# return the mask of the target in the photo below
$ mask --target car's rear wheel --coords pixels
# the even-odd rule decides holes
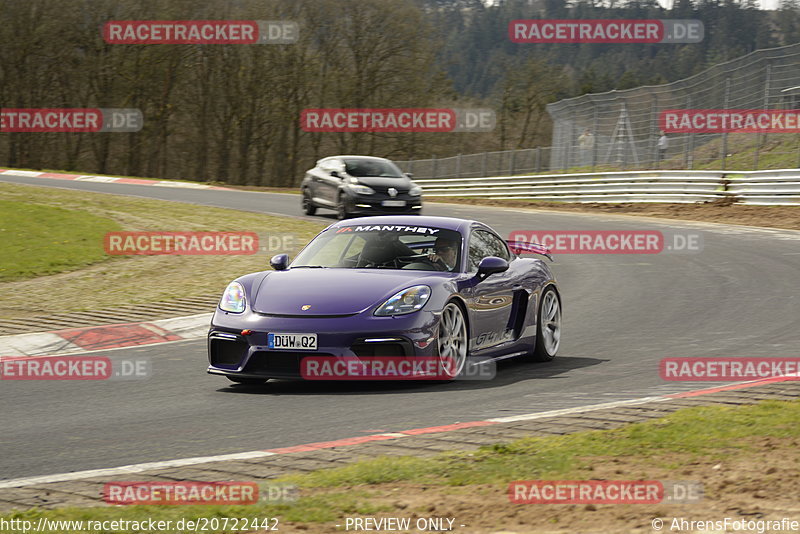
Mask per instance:
[[[306,191],[304,191],[302,195],[302,208],[305,214],[311,216],[316,214],[317,208],[312,202]]]
[[[466,363],[468,351],[468,343],[466,319],[460,306],[451,301],[444,308],[440,319],[438,337],[438,353],[442,372],[446,378],[454,379],[463,373]]]
[[[339,195],[337,203],[337,219],[342,220],[348,219],[350,215],[347,210],[344,195]]]
[[[534,352],[532,356],[532,360],[541,362],[550,361],[555,357],[560,345],[561,331],[561,310],[559,297],[555,290],[552,286],[548,286],[544,291],[541,297],[538,311],[537,330],[537,334]]]
[[[231,381],[238,384],[249,385],[260,385],[266,383],[268,379],[251,378],[226,376],[226,378]]]

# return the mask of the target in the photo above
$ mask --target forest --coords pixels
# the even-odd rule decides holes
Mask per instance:
[[[669,82],[693,75],[712,65],[761,49],[800,42],[800,7],[797,0],[785,0],[777,10],[765,11],[749,0],[678,0],[667,10],[653,0],[608,1],[521,0],[209,0],[0,0],[0,107],[7,109],[42,108],[133,108],[141,111],[145,126],[136,133],[0,133],[0,166],[275,186],[295,186],[318,158],[336,153],[372,154],[401,160],[550,145],[551,124],[545,108],[548,103],[574,96]],[[508,39],[508,23],[514,19],[698,19],[705,25],[705,40],[691,44],[517,44]],[[303,110],[315,108],[491,108],[498,118],[494,131],[477,133],[308,132],[299,123]],[[217,44],[108,44],[102,37],[104,23],[123,20],[286,20],[299,24],[299,40],[292,44],[221,45]]]

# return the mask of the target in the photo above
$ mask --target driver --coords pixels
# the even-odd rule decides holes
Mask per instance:
[[[430,261],[443,270],[451,271],[455,265],[457,260],[457,242],[444,236],[441,236],[436,239],[434,246],[434,253],[428,254],[428,260]]]

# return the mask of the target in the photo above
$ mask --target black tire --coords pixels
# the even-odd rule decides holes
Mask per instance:
[[[545,362],[552,361],[555,357],[560,346],[561,328],[561,304],[559,296],[553,286],[548,286],[542,293],[539,303],[537,314],[537,332],[535,345],[535,349],[530,359],[537,362]]]
[[[231,381],[238,384],[249,385],[261,385],[267,382],[269,379],[250,378],[240,377],[234,377],[226,375],[226,378]]]
[[[344,220],[349,218],[351,216],[347,210],[345,200],[343,195],[338,196],[337,208],[336,206],[337,218],[339,220]]]
[[[302,194],[302,208],[305,214],[311,216],[315,215],[318,207],[314,206],[311,200],[308,196],[305,190]]]

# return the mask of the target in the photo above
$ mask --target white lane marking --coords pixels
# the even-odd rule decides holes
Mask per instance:
[[[204,338],[208,331],[213,313],[205,313],[195,315],[137,323],[119,323],[85,328],[94,330],[106,327],[114,327],[122,325],[139,325],[146,328],[151,324],[167,332],[156,331],[160,335],[174,334],[180,336],[182,340],[156,342],[139,345],[88,350],[72,343],[61,337],[56,332],[48,332],[0,336],[0,357],[19,356],[53,356],[80,353],[86,353],[103,352],[111,350],[129,349],[135,347],[143,347],[158,344],[171,343]]]
[[[89,175],[83,175],[73,179],[79,181],[93,182],[108,183],[113,183],[121,179],[116,177],[112,177]]]
[[[11,170],[7,170],[0,172],[0,174],[16,176],[29,177],[37,177],[44,173],[43,172],[33,171]]]
[[[521,415],[487,419],[486,421],[497,423],[503,423],[532,420],[542,418],[594,411],[610,408],[670,400],[670,398],[661,396],[653,396],[636,399],[626,400],[579,407],[555,410]]]
[[[197,457],[174,460],[135,464],[113,468],[89,470],[76,472],[23,478],[0,481],[0,489],[24,487],[33,485],[69,481],[100,477],[109,477],[126,474],[133,474],[151,470],[173,467],[183,467],[215,462],[253,459],[266,457],[277,454],[263,451],[248,452],[204,457]]]
[[[41,356],[56,353],[65,353],[74,352],[82,350],[80,347],[68,341],[62,337],[56,334],[48,332],[49,333],[40,333],[22,334],[0,337],[0,357],[21,356]]]
[[[34,477],[0,481],[0,489],[22,487],[44,483],[59,482],[99,477],[107,477],[172,467],[180,467],[205,463],[257,458],[279,454],[262,451],[255,451],[242,453],[193,458],[137,464],[120,467]],[[672,400],[667,397],[645,397],[645,398],[614,402],[560,410],[556,410],[523,415],[485,420],[485,422],[498,423],[557,416],[585,411],[591,411],[619,406],[659,401]],[[414,434],[397,433],[391,432],[377,435],[397,438],[414,436]]]

